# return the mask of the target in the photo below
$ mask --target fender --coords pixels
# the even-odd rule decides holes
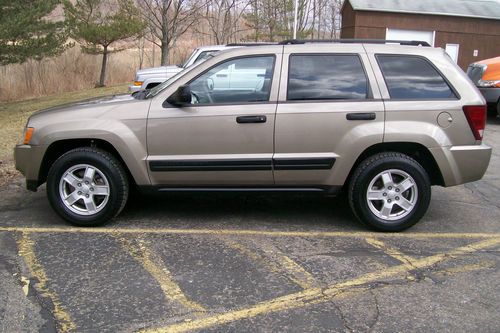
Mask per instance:
[[[150,100],[136,100],[129,96],[119,96],[100,101],[95,101],[87,104],[75,105],[70,109],[66,107],[47,110],[36,113],[29,119],[28,126],[36,128],[31,142],[32,146],[41,148],[44,155],[46,150],[51,144],[61,140],[84,139],[97,139],[105,141],[112,145],[120,155],[138,185],[145,185],[150,184],[145,161],[147,156],[146,137],[147,116]],[[32,165],[30,168],[40,170],[40,165]]]

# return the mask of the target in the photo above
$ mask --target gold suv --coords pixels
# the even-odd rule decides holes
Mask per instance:
[[[38,112],[31,116],[26,126],[24,142],[15,148],[16,166],[27,178],[27,188],[34,191],[46,181],[49,202],[58,214],[71,223],[84,226],[99,225],[118,215],[125,205],[131,185],[147,192],[224,190],[229,191],[310,191],[334,194],[343,189],[348,192],[349,202],[359,220],[378,230],[396,231],[411,227],[426,213],[431,197],[431,185],[451,186],[480,179],[486,171],[492,150],[482,143],[486,117],[485,100],[469,79],[440,48],[418,46],[422,42],[404,42],[397,45],[379,41],[358,42],[351,40],[312,42],[292,40],[277,44],[235,48],[221,52],[183,71],[150,91],[98,99]]]

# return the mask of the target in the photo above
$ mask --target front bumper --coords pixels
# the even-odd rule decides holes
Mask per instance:
[[[140,86],[130,85],[128,89],[130,93],[134,93],[135,92],[140,91],[142,90],[142,86]]]
[[[478,88],[479,90],[482,94],[487,102],[487,103],[491,104],[495,104],[499,101],[500,95],[500,88],[496,88],[492,87],[493,88]]]
[[[42,161],[46,148],[45,146],[17,145],[14,150],[15,167],[19,171],[24,175],[26,179],[27,189],[31,191],[36,191],[37,187],[40,185],[39,180],[39,174],[40,168]]]
[[[474,181],[481,179],[485,173],[488,167],[492,152],[492,148],[484,144],[479,145],[474,145],[429,148],[436,161],[441,171],[442,177],[443,175],[444,186],[452,186]]]

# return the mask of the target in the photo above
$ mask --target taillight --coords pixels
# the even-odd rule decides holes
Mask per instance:
[[[476,140],[482,140],[486,122],[487,109],[486,105],[475,105],[473,106],[463,106],[463,110],[471,129]]]

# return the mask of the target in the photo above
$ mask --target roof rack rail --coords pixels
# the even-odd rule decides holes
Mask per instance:
[[[374,39],[287,39],[289,40],[284,40],[278,43],[281,45],[306,44],[304,43],[355,43],[378,44],[395,43],[395,44],[415,46],[423,46],[430,47],[429,43],[425,41],[421,41],[413,40],[409,41],[405,40],[396,40]]]
[[[279,43],[273,42],[241,42],[239,43],[230,43],[225,45],[229,47],[232,46],[258,46],[275,45]]]

